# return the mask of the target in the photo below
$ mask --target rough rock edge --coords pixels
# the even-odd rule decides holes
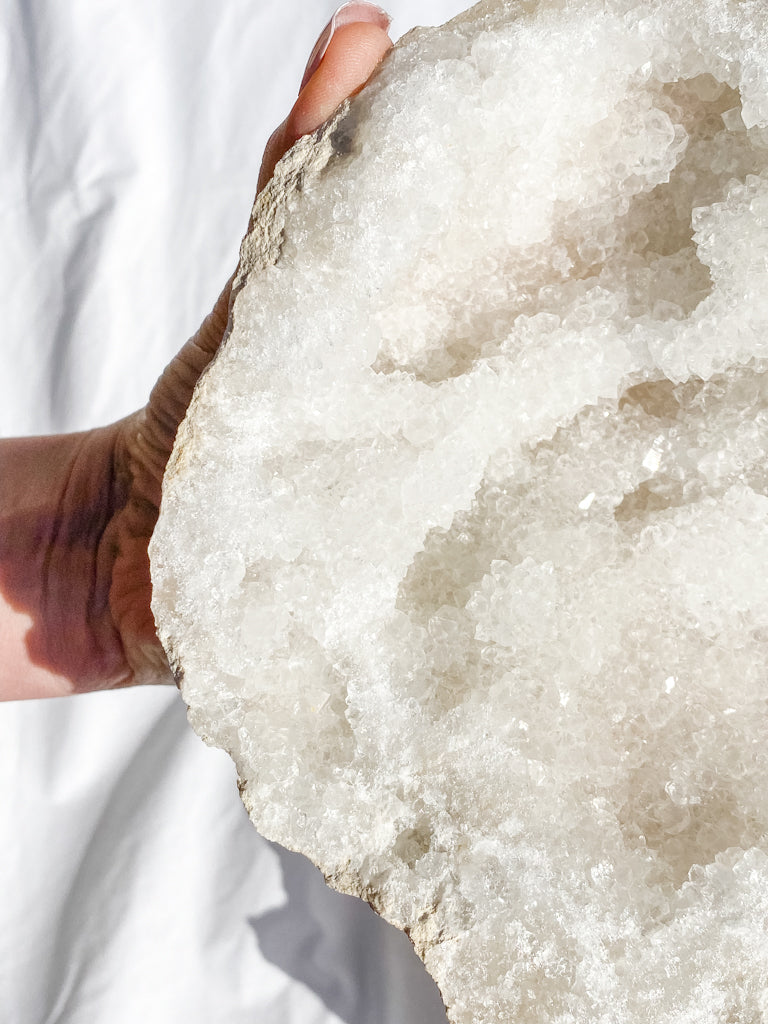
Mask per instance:
[[[430,964],[428,957],[433,948],[457,937],[446,933],[437,923],[435,916],[439,900],[423,910],[415,923],[407,924],[396,914],[391,913],[388,903],[386,887],[379,889],[363,883],[357,870],[349,863],[342,869],[326,866],[315,851],[289,846],[291,850],[304,856],[319,869],[327,885],[335,891],[361,899],[367,903],[375,913],[394,927],[404,932],[438,989],[449,1024],[454,1024],[454,1018],[451,1014],[451,1010],[443,995],[439,965]],[[246,810],[254,825],[261,831],[258,814],[247,794],[245,784],[240,780],[239,789]],[[267,838],[285,847],[285,843],[280,837],[261,832]]]
[[[341,126],[349,114],[350,103],[346,100],[330,119],[313,134],[301,138],[278,163],[272,178],[255,200],[251,213],[248,230],[241,244],[238,264],[232,287],[228,322],[220,348],[198,381],[185,417],[179,428],[163,479],[163,501],[169,493],[179,474],[184,473],[186,458],[195,450],[198,431],[195,421],[197,407],[206,400],[210,389],[208,376],[231,337],[237,315],[240,293],[250,276],[278,263],[281,255],[286,220],[291,202],[303,189],[306,183],[319,178],[329,163],[343,151],[345,137]],[[158,636],[165,650],[177,686],[182,689],[184,672],[182,655],[172,635],[162,623],[157,623]]]
[[[251,214],[248,231],[241,245],[238,265],[233,282],[228,323],[220,349],[199,380],[187,413],[179,429],[163,482],[163,494],[167,494],[179,473],[183,473],[186,460],[195,448],[198,429],[195,423],[197,406],[205,400],[210,390],[208,372],[228,343],[237,319],[240,293],[251,275],[278,263],[281,255],[285,225],[291,203],[307,184],[319,178],[330,163],[348,152],[350,101],[345,101],[324,125],[311,135],[301,138],[279,162],[271,180],[256,199]],[[405,932],[423,963],[431,948],[445,940],[430,912],[426,910],[413,925],[407,926],[387,911],[386,890],[377,890],[363,884],[357,871],[350,865],[343,871],[326,867],[315,850],[294,849],[318,867],[330,887],[336,891],[363,899],[384,919]],[[165,650],[175,680],[183,695],[183,654],[168,629],[159,623],[158,634]],[[285,846],[283,837],[264,834],[257,810],[247,798],[244,785],[241,781],[239,789],[249,817],[266,838]]]
[[[370,885],[366,886],[362,882],[357,871],[349,865],[344,869],[327,872],[321,864],[317,864],[329,886],[336,891],[364,899],[378,915],[406,934],[415,950],[438,987],[449,1021],[453,1021],[449,1008],[442,995],[439,970],[433,972],[427,958],[433,948],[457,937],[446,933],[436,921],[435,913],[439,904],[439,898],[430,906],[425,908],[414,923],[406,924],[399,920],[395,920],[388,912],[386,896],[386,889],[377,889]]]

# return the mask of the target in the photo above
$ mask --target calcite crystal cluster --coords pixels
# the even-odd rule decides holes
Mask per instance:
[[[335,888],[360,895],[412,937],[456,1023],[757,1024],[768,1019],[768,8],[764,0],[487,0],[447,26],[407,35],[363,93],[285,159],[257,205],[243,250],[227,342],[197,392],[170,465],[153,551],[156,617],[196,730],[235,758],[246,805],[262,833],[314,859]]]

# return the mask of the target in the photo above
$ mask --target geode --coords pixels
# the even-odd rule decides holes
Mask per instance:
[[[242,251],[227,341],[198,388],[166,475],[162,512],[152,545],[156,619],[197,731],[233,755],[250,815],[263,834],[313,858],[335,888],[357,894],[412,937],[456,1024],[496,1022],[750,1022],[768,1020],[768,3],[751,0],[487,0],[445,27],[408,34],[362,94],[286,157],[257,203]]]

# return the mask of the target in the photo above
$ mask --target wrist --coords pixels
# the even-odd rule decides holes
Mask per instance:
[[[0,440],[0,695],[9,698],[48,696],[123,685],[129,681],[122,644],[110,613],[110,586],[116,553],[109,539],[109,526],[122,499],[123,483],[117,477],[114,454],[117,430],[111,427],[79,434]]]

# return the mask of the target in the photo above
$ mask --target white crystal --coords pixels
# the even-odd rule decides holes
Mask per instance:
[[[253,231],[244,245],[229,339],[198,390],[174,453],[152,551],[156,617],[197,730],[233,754],[253,821],[264,834],[312,857],[336,888],[361,895],[412,937],[457,1024],[496,1022],[757,1022],[768,1018],[768,374],[768,5],[734,0],[566,0],[523,4],[489,0],[441,30],[419,30],[402,41],[371,85],[325,129],[290,153],[255,209]]]

